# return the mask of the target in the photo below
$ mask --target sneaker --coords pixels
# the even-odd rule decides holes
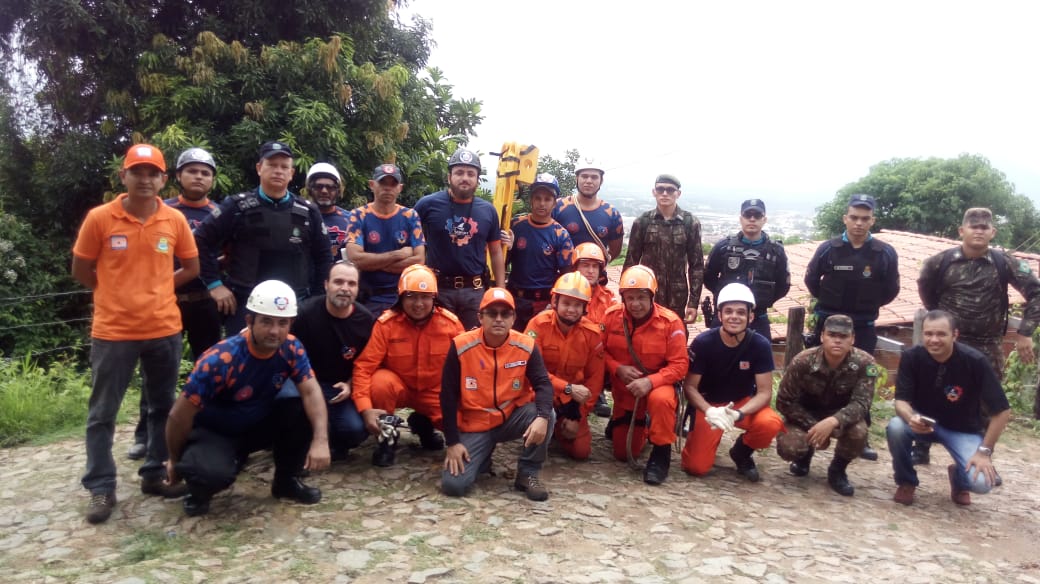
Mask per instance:
[[[950,493],[951,499],[956,505],[966,506],[971,504],[971,499],[970,492],[966,490],[961,490],[956,487],[955,479],[956,475],[956,468],[954,464],[948,465],[948,475],[951,489]]]
[[[760,475],[751,454],[743,454],[743,450],[748,449],[739,438],[730,450],[729,454],[736,466],[737,473],[750,482],[760,482]]]
[[[183,500],[183,507],[185,514],[189,517],[195,517],[204,515],[208,513],[210,509],[210,498],[189,493]]]
[[[373,452],[372,461],[372,466],[387,467],[395,465],[395,451],[389,440],[379,443]]]
[[[534,501],[544,501],[548,499],[549,494],[546,487],[540,481],[537,475],[518,475],[514,482],[514,489],[525,492],[528,499]]]
[[[847,497],[853,496],[854,492],[854,488],[849,481],[845,471],[832,468],[828,468],[828,483],[832,490],[841,495]]]
[[[147,454],[147,445],[144,443],[136,442],[127,450],[127,457],[132,460],[140,460],[145,458]]]
[[[906,484],[899,484],[893,498],[893,500],[897,503],[908,506],[913,504],[916,488],[914,485]]]
[[[92,493],[88,506],[86,517],[87,521],[92,524],[102,523],[108,520],[117,501],[114,491],[105,493]]]
[[[597,417],[608,418],[611,416],[611,407],[607,403],[605,395],[601,393],[598,398],[593,411]]]
[[[288,498],[302,504],[315,504],[320,502],[322,495],[320,489],[306,485],[296,477],[292,477],[288,479],[282,479],[276,478],[272,484],[271,493],[276,498]]]
[[[188,486],[183,482],[173,485],[168,484],[161,476],[159,477],[142,478],[141,487],[142,493],[148,495],[161,496],[168,499],[174,499],[182,497],[188,493]]]

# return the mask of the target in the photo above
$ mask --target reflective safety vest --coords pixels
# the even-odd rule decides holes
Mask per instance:
[[[248,288],[259,282],[270,279],[280,280],[292,287],[297,294],[307,291],[313,266],[311,251],[311,212],[306,203],[294,198],[291,208],[287,209],[274,206],[261,200],[256,191],[233,195],[238,211],[234,232],[230,241],[233,247],[228,272],[229,283]]]
[[[525,383],[527,362],[535,346],[534,340],[520,332],[511,330],[505,343],[497,348],[488,347],[483,340],[483,330],[479,328],[459,335],[453,341],[459,358],[461,395],[459,404],[458,421],[459,430],[463,432],[483,432],[488,431],[504,423],[516,408],[534,400],[534,391]]]
[[[839,237],[831,240],[831,247],[819,269],[821,277],[818,307],[830,311],[859,313],[876,311],[884,299],[884,291],[881,271],[883,258],[884,243],[872,237],[865,245],[865,253],[855,249]]]

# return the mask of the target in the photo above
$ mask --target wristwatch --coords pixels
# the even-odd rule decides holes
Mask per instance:
[[[568,383],[565,387],[564,390],[564,394],[567,395],[571,395],[572,393],[572,388],[573,384]]]
[[[988,456],[992,456],[993,452],[993,449],[985,446],[984,445],[980,445],[977,450],[982,453]]]

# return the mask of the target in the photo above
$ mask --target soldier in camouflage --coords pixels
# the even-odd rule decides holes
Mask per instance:
[[[657,177],[653,191],[657,204],[655,209],[642,214],[633,224],[630,235],[624,269],[637,264],[642,264],[652,269],[658,280],[659,288],[654,300],[657,304],[667,307],[688,323],[696,320],[703,279],[704,265],[699,220],[690,213],[679,208],[677,201],[681,194],[681,183],[674,175],[662,174]]]
[[[873,357],[867,352],[854,348],[853,321],[846,315],[834,315],[827,318],[823,326],[820,346],[804,350],[796,356],[786,370],[780,384],[776,405],[779,412],[783,415],[787,431],[776,438],[779,457],[791,462],[789,471],[796,476],[806,476],[815,450],[828,448],[831,438],[837,438],[833,459],[828,469],[828,483],[834,491],[844,496],[851,496],[855,493],[846,473],[847,465],[860,455],[867,441],[866,415],[872,402],[878,370]]]

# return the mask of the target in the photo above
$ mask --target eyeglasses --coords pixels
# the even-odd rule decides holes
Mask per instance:
[[[654,190],[656,194],[662,195],[666,193],[670,195],[674,195],[679,189],[669,186],[670,187],[656,186]]]
[[[311,190],[318,191],[334,191],[338,189],[338,185],[334,184],[324,183],[313,183],[310,187]]]
[[[754,212],[747,212],[743,214],[744,218],[752,220],[758,220],[764,217],[763,213]]]
[[[493,320],[501,319],[505,320],[514,317],[514,311],[509,309],[503,309],[501,310],[484,310],[483,312],[484,316],[489,318]]]

